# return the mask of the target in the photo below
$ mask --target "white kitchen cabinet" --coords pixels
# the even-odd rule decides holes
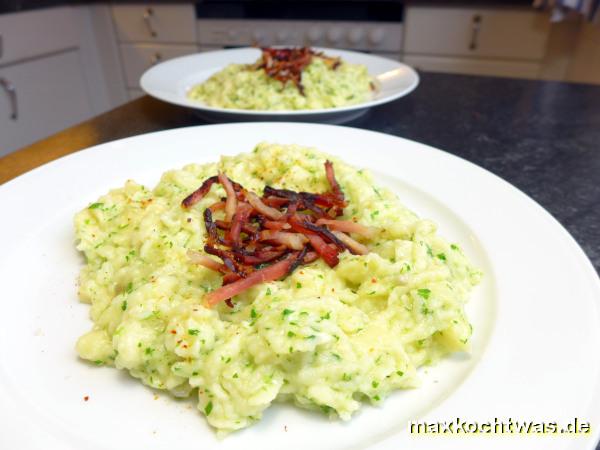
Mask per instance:
[[[13,86],[16,97],[16,109],[13,109],[8,93],[0,87],[0,156],[33,142],[76,123],[88,119],[91,115],[91,109],[81,65],[80,56],[76,49],[49,56],[34,59],[24,62],[0,68],[0,79]]]
[[[512,59],[541,59],[544,54],[550,24],[547,16],[530,9],[508,9],[421,7],[414,7],[407,10],[406,19],[405,53],[444,56],[458,56]]]
[[[192,4],[120,4],[111,6],[114,25],[119,51],[124,82],[129,98],[133,99],[139,96],[139,80],[143,73],[152,66],[161,62],[177,57],[198,52],[198,45],[196,41],[196,24],[194,8]]]
[[[58,50],[76,46],[78,41],[78,29],[73,23],[72,11],[66,8],[53,8],[45,10],[33,11],[22,13],[0,15],[0,34],[2,41],[2,50],[0,54],[0,66],[16,61],[54,52]]]
[[[405,19],[405,36],[404,61],[421,69],[425,70],[484,75],[509,76],[529,78],[538,78],[546,51],[550,27],[548,16],[528,8],[482,8],[415,6],[407,8]]]
[[[126,82],[128,88],[138,88],[141,75],[148,69],[154,65],[166,60],[185,55],[196,53],[198,49],[196,45],[170,45],[148,44],[121,44],[120,49],[122,57]]]
[[[196,42],[195,15],[193,4],[152,4],[148,5],[138,4],[119,4],[112,7],[114,21],[119,41],[124,42],[143,42],[192,44]]]
[[[92,37],[87,31],[89,12],[85,7],[58,7],[4,15],[0,15],[0,38],[3,44],[0,59],[0,156],[82,121],[110,107],[105,101],[106,89],[103,76],[98,69],[100,65]]]

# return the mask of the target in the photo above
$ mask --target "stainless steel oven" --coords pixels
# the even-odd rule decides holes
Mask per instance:
[[[196,3],[197,35],[201,50],[205,50],[254,45],[266,46],[275,45],[332,47],[373,53],[396,59],[401,57],[403,31],[402,27],[403,15],[403,4],[397,1],[291,1],[247,0],[229,1],[207,0]]]

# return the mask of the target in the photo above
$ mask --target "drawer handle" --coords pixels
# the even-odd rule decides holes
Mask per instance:
[[[469,50],[476,50],[478,46],[478,39],[481,26],[482,19],[481,15],[477,14],[473,16],[471,26],[471,38],[469,46]]]
[[[17,96],[16,89],[13,84],[4,78],[0,77],[0,84],[4,89],[8,96],[11,104],[11,113],[10,118],[16,121],[18,118],[18,109]]]
[[[149,33],[151,37],[156,37],[157,33],[152,24],[151,19],[154,15],[154,10],[149,7],[144,10],[143,16],[144,22]]]
[[[151,61],[151,65],[154,65],[158,63],[162,60],[162,55],[158,52],[157,52],[152,56]]]

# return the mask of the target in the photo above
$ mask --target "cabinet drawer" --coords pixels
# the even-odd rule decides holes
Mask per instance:
[[[159,5],[128,4],[124,5],[116,5],[111,8],[119,40],[123,42],[191,43],[196,43],[195,24],[195,13],[192,4],[166,5]]]
[[[439,72],[463,74],[496,76],[518,78],[528,78],[533,79],[538,78],[541,67],[541,63],[533,61],[511,61],[475,59],[473,58],[456,58],[440,57],[405,55],[403,62],[419,70]]]
[[[16,61],[77,47],[79,43],[79,35],[77,19],[70,8],[63,7],[10,14],[0,15],[0,66]]]
[[[9,97],[0,87],[0,156],[38,140],[74,124],[88,119],[92,114],[88,98],[81,60],[81,56],[76,49],[66,52],[0,68],[0,77],[12,86],[16,95],[16,104],[12,105]]]
[[[180,46],[170,45],[136,44],[121,44],[120,49],[123,64],[127,87],[131,88],[135,88],[139,87],[139,81],[142,74],[153,65],[163,61],[177,57],[198,52],[197,46],[193,45]]]
[[[412,7],[407,10],[406,19],[405,52],[411,54],[462,56],[474,56],[513,59],[541,59],[544,54],[550,26],[548,17],[544,14],[522,9],[451,8]]]

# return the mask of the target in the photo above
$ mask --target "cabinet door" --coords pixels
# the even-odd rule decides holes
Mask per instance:
[[[112,7],[114,21],[120,42],[145,42],[168,43],[196,43],[195,17],[194,6],[190,4],[153,4],[149,5],[137,4],[120,4]]]
[[[431,7],[409,7],[407,11],[405,22],[405,52],[409,54],[417,54],[435,56],[466,56],[511,59],[541,59],[544,54],[550,25],[548,16],[537,12],[523,9]]]
[[[77,49],[0,68],[0,77],[15,87],[17,105],[17,119],[11,118],[11,103],[8,93],[0,86],[0,156],[8,153],[90,117],[92,112],[87,94],[82,68]]]
[[[121,44],[120,48],[127,85],[128,88],[138,88],[141,75],[148,69],[155,64],[177,57],[192,54],[197,52],[197,46],[193,45],[169,45],[147,44]]]

